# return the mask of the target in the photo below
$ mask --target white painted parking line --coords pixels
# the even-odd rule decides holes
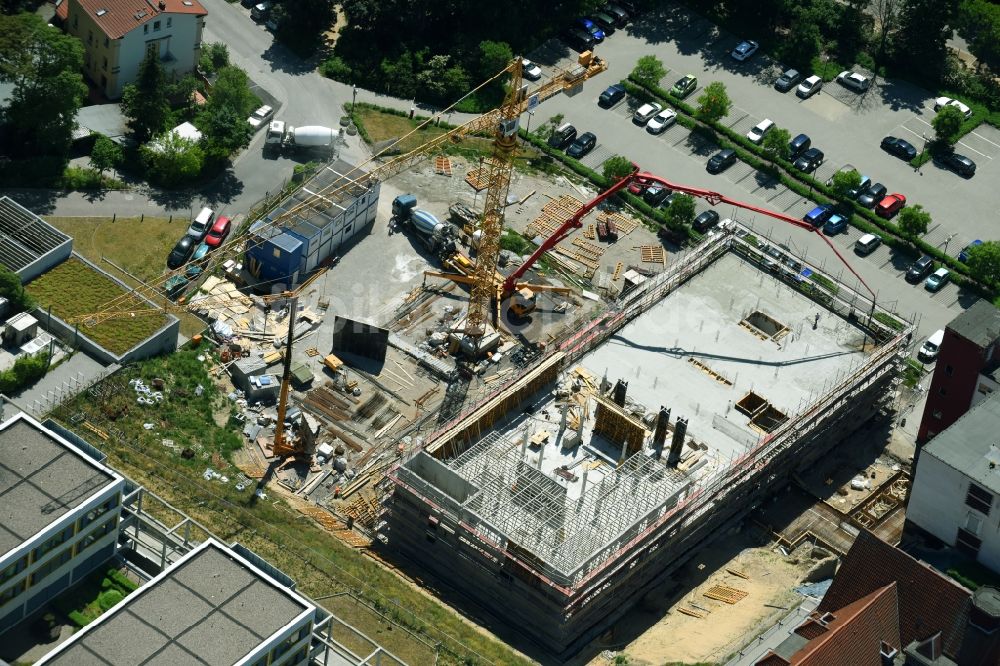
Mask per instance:
[[[975,153],[981,156],[993,160],[992,156],[983,153],[963,142],[959,141],[958,144]],[[919,137],[924,138],[923,135],[916,132],[903,125],[901,128]]]
[[[974,131],[968,133],[973,135],[982,140],[1000,149],[1000,144],[993,142]]]

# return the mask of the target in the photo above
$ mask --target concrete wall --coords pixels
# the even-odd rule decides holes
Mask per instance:
[[[945,464],[925,451],[920,457],[906,512],[907,520],[947,544],[955,546],[959,527],[977,535],[983,541],[977,559],[982,564],[1000,573],[1000,503],[994,495],[989,517],[965,504],[971,480],[961,472]]]
[[[984,349],[977,344],[959,335],[947,327],[930,385],[917,437],[918,444],[925,442],[944,430],[961,417],[970,408],[978,383],[978,378],[986,361]]]
[[[43,255],[17,272],[18,275],[21,279],[22,284],[26,284],[33,279],[44,273],[71,256],[72,252],[73,239],[69,238],[52,250]]]
[[[82,324],[78,327],[69,324],[54,315],[50,317],[45,310],[38,308],[33,313],[43,328],[71,347],[79,349],[106,365],[115,364],[122,365],[161,354],[171,353],[177,349],[180,319],[165,311],[167,323],[148,338],[119,356],[95,342],[86,335],[86,326]],[[129,287],[112,275],[104,271],[74,252],[73,256],[93,269],[118,283],[126,291],[130,291]]]

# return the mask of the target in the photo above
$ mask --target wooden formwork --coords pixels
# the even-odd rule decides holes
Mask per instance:
[[[633,218],[618,212],[605,212],[603,211],[598,213],[597,217],[598,221],[606,222],[613,222],[618,231],[619,235],[628,235],[638,227],[638,222]]]
[[[594,432],[603,436],[616,446],[626,444],[625,458],[640,450],[648,432],[644,425],[638,420],[627,414],[620,406],[604,397],[595,395],[596,405]]]

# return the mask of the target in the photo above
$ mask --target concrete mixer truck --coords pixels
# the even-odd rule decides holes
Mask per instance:
[[[392,203],[392,213],[393,221],[402,227],[412,229],[425,247],[442,261],[453,255],[457,249],[456,241],[458,234],[457,230],[453,225],[441,222],[431,213],[416,208],[417,200],[413,194],[404,194],[396,197]]]
[[[339,135],[338,130],[322,126],[306,126],[296,127],[279,120],[270,122],[265,140],[265,150],[302,150],[331,151]]]

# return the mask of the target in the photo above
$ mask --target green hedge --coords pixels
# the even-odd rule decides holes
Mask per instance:
[[[897,225],[876,215],[873,211],[863,207],[853,200],[839,199],[833,190],[823,182],[794,168],[790,162],[780,159],[770,160],[764,153],[761,147],[749,141],[746,137],[719,123],[706,123],[695,119],[695,109],[674,98],[657,86],[646,86],[631,78],[621,82],[628,93],[640,100],[665,102],[688,117],[678,115],[678,122],[694,131],[700,131],[713,138],[721,147],[734,149],[741,160],[754,168],[774,176],[782,184],[800,196],[822,203],[838,203],[854,211],[848,217],[849,224],[863,232],[877,234],[888,245],[913,255],[927,254],[953,271],[952,280],[962,287],[968,288],[988,298],[995,298],[996,294],[992,290],[977,282],[969,275],[967,266],[921,239],[913,239],[902,234]]]

